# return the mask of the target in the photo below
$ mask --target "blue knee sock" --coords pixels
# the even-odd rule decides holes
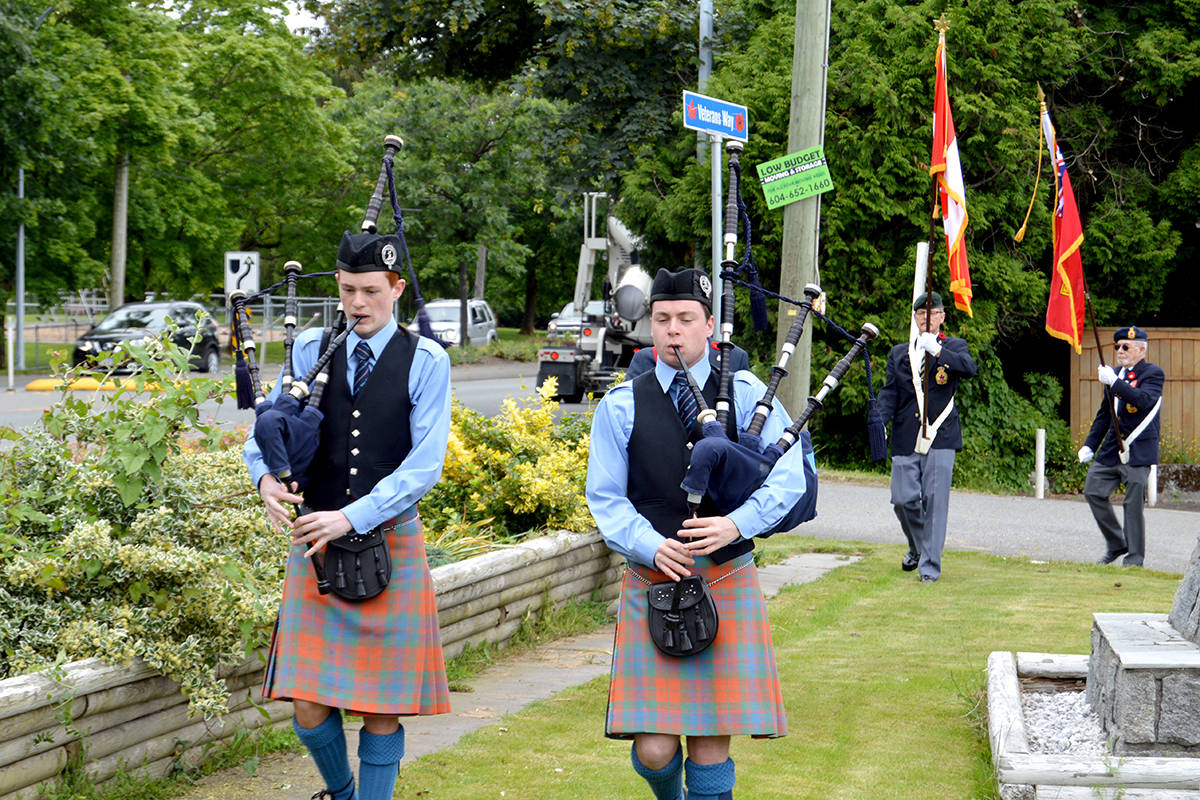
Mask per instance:
[[[732,791],[735,781],[735,770],[732,758],[718,764],[700,765],[688,759],[685,764],[687,777],[688,800],[732,800]]]
[[[334,800],[357,800],[354,782],[348,759],[346,743],[340,713],[334,709],[321,724],[314,728],[304,728],[293,717],[293,727],[298,737],[308,750]]]
[[[362,800],[391,800],[396,783],[399,763],[404,754],[404,730],[402,726],[396,732],[389,734],[374,734],[364,730],[360,730],[358,752],[360,761],[359,772],[359,787]]]
[[[631,750],[632,765],[636,773],[646,780],[655,796],[656,800],[683,800],[682,774],[683,762],[681,750],[677,750],[672,760],[661,769],[653,770],[642,764],[638,758],[635,745]]]

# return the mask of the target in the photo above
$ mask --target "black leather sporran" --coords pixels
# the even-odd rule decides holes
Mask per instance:
[[[693,656],[707,649],[716,637],[719,621],[716,607],[708,585],[701,576],[691,576],[681,580],[653,583],[647,591],[649,606],[648,624],[651,638],[657,648],[666,655],[677,657]]]
[[[392,562],[386,534],[391,527],[378,526],[366,533],[353,532],[328,542],[325,548],[323,566],[329,589],[335,595],[349,602],[362,602],[375,597],[384,591],[390,581],[392,570]]]

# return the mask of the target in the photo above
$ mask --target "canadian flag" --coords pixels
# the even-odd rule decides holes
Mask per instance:
[[[972,316],[971,305],[972,294],[964,236],[969,217],[967,208],[959,153],[948,96],[946,76],[945,33],[941,31],[936,54],[936,73],[933,121],[933,140],[930,175],[936,177],[949,263],[951,291],[957,308]]]

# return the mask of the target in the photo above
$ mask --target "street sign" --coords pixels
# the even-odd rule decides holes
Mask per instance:
[[[227,296],[235,289],[241,289],[250,295],[259,291],[259,253],[255,251],[225,251],[224,290]]]
[[[831,190],[833,186],[822,147],[818,146],[782,157],[757,165],[756,169],[763,188],[768,208],[773,209]]]
[[[684,123],[687,128],[742,141],[748,141],[748,111],[746,107],[685,90],[683,96]]]

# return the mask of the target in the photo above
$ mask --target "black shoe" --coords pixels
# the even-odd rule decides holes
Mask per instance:
[[[1124,548],[1118,551],[1109,551],[1096,561],[1097,564],[1109,564],[1127,553],[1127,549]]]
[[[907,572],[915,570],[918,566],[920,557],[914,556],[911,552],[906,554],[901,563],[902,570]]]
[[[931,575],[923,575],[919,578],[921,582],[936,582],[939,578]]]

